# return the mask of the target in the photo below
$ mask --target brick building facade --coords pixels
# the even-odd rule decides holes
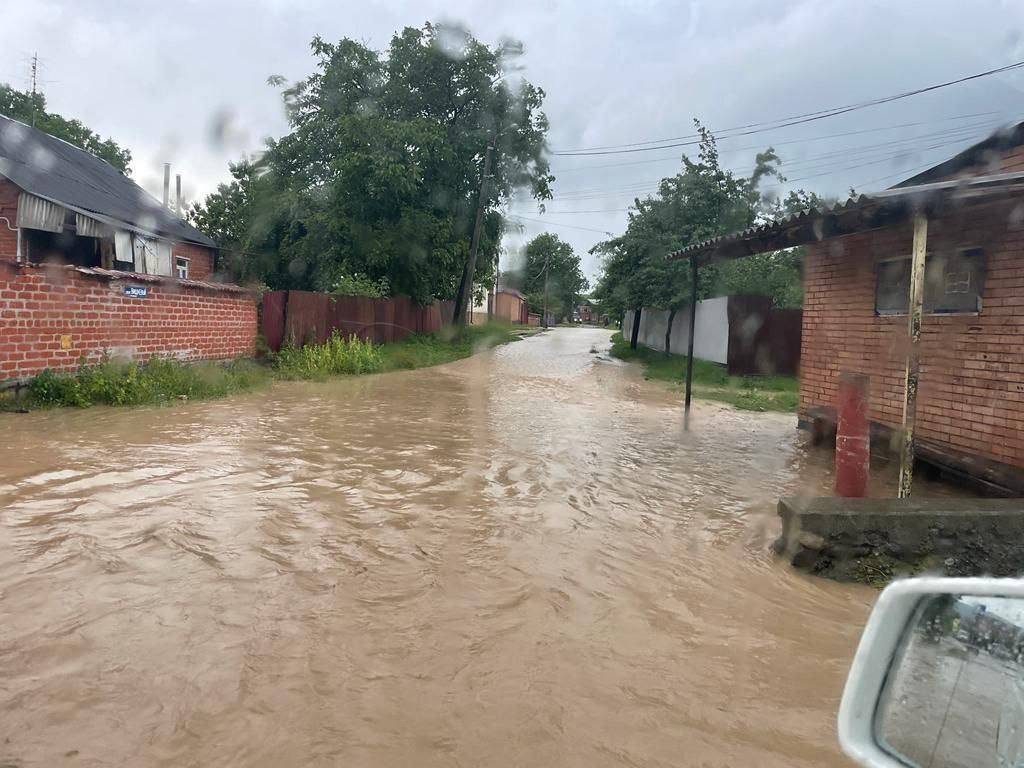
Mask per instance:
[[[917,436],[922,443],[1024,469],[1024,227],[1017,223],[1013,202],[982,206],[952,217],[933,220],[929,226],[929,253],[979,247],[984,255],[985,270],[980,312],[924,313],[920,355],[921,370],[917,412]],[[881,315],[875,310],[879,262],[911,253],[912,234],[909,224],[838,238],[807,246],[800,379],[800,414],[805,424],[822,415],[835,404],[840,372],[864,373],[870,377],[870,419],[877,424],[894,430],[901,425],[906,353],[908,338],[906,314]]]
[[[257,324],[255,296],[237,286],[212,282],[215,260],[213,242],[151,198],[128,178],[88,153],[14,121],[0,117],[0,383],[24,380],[46,369],[69,371],[106,357],[141,360],[160,355],[187,360],[235,358],[254,355]]]
[[[709,263],[804,244],[805,249],[799,416],[802,426],[834,424],[840,373],[865,373],[869,380],[870,419],[875,436],[894,439],[902,426],[907,356],[910,345],[907,314],[913,214],[927,216],[924,310],[918,355],[920,370],[914,438],[918,458],[997,492],[1024,493],[1024,123],[987,139],[891,189],[826,209],[808,212],[683,249],[674,256]]]

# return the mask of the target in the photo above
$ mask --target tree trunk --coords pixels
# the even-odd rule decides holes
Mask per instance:
[[[637,307],[634,311],[633,322],[633,326],[631,331],[630,348],[634,350],[637,350],[640,319],[641,319],[642,307]]]
[[[673,322],[677,312],[677,308],[672,308],[669,313],[665,335],[665,347],[664,351],[665,357],[669,357],[671,353],[670,350],[671,335]]]

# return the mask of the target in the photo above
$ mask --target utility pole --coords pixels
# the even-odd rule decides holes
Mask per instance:
[[[460,327],[465,326],[468,306],[472,296],[472,286],[484,212],[486,204],[488,179],[490,174],[491,160],[494,144],[493,137],[488,143],[485,151],[483,172],[481,181],[474,229],[471,242],[470,253],[462,277],[453,315],[453,325]]]

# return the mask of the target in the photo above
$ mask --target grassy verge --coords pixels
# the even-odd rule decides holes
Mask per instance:
[[[489,348],[520,339],[523,335],[508,325],[495,323],[465,327],[461,335],[457,335],[449,328],[437,334],[411,336],[402,341],[379,347],[384,363],[384,370],[414,369],[446,363],[467,357]]]
[[[730,376],[722,366],[702,360],[695,360],[693,371],[693,392],[695,396],[727,403],[741,410],[795,412],[798,405],[798,380],[794,377],[781,376],[751,377]],[[643,347],[632,350],[620,332],[612,337],[611,355],[624,360],[643,363],[645,378],[664,381],[681,388],[685,380],[686,356],[670,355]]]
[[[394,370],[419,368],[454,361],[491,347],[518,339],[522,335],[507,325],[468,326],[459,337],[451,331],[427,336],[412,336],[400,342],[383,346],[335,334],[326,344],[284,349],[267,357],[264,364],[246,360],[227,363],[185,363],[173,360],[154,358],[144,363],[124,363],[109,361],[80,367],[75,373],[63,374],[46,371],[33,378],[20,398],[0,396],[0,410],[19,410],[58,407],[88,407],[94,405],[131,406],[169,403],[178,400],[211,399],[252,390],[268,384],[273,380],[322,379],[337,375],[355,375]]]
[[[5,398],[0,404],[5,410],[56,407],[85,407],[101,404],[117,406],[131,406],[166,403],[176,400],[216,398],[253,389],[269,382],[270,374],[263,366],[251,361],[237,361],[227,364],[205,363],[187,364],[172,360],[155,358],[142,364],[106,362],[83,366],[74,374],[58,374],[48,370],[33,378],[22,398]]]

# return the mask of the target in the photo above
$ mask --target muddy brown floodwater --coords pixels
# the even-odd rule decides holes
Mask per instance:
[[[607,355],[610,333],[599,329],[558,329],[446,367],[321,383],[281,384],[255,395],[164,408],[67,410],[0,418],[0,766],[847,766],[836,745],[834,720],[844,678],[875,592],[801,576],[770,556],[777,498],[784,493],[828,491],[828,460],[802,449],[792,415],[750,414],[698,402],[690,434],[682,431],[679,397]]]

